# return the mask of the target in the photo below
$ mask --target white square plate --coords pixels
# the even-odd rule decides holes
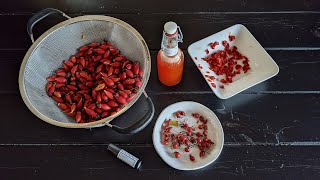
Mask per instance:
[[[212,90],[216,95],[218,97],[222,99],[226,99],[231,97],[249,88],[274,76],[278,74],[279,70],[278,66],[271,57],[248,30],[246,27],[240,24],[238,24],[224,30],[203,39],[192,44],[188,48],[188,52],[191,57]],[[227,40],[232,48],[232,46],[237,46],[239,52],[244,56],[248,57],[250,66],[251,69],[246,73],[241,73],[234,77],[232,83],[224,84],[219,81],[215,80],[216,88],[213,88],[208,80],[205,75],[213,76],[216,78],[222,79],[224,75],[217,76],[213,71],[209,69],[209,64],[205,61],[201,59],[211,54],[220,50],[224,49],[221,42],[224,40]],[[214,48],[216,49],[210,49],[209,43],[212,43],[216,41],[220,44]],[[233,35],[237,38],[230,43],[228,38],[229,34]],[[224,89],[220,88],[220,85],[224,85]],[[209,54],[204,51],[207,49],[209,50]],[[203,67],[200,70],[199,66]]]

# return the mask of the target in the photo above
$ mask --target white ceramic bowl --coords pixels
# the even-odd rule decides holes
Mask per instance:
[[[233,78],[233,82],[228,84],[223,84],[218,81],[214,81],[216,88],[212,87],[210,82],[205,78],[210,87],[217,97],[222,99],[226,99],[232,97],[240,92],[249,88],[274,76],[278,74],[279,70],[278,66],[271,57],[248,30],[246,27],[240,24],[238,24],[224,30],[203,39],[192,44],[188,48],[188,52],[195,64],[203,67],[202,69],[198,68],[204,77],[207,75],[213,76],[220,79],[225,76],[217,76],[214,72],[209,69],[209,64],[201,59],[208,56],[205,51],[207,48],[209,51],[209,55],[217,51],[225,49],[224,48],[221,43],[223,40],[227,40],[231,46],[236,45],[239,52],[249,58],[249,62],[251,69],[246,73],[240,74]],[[220,44],[214,49],[210,49],[209,43],[217,41]],[[236,36],[236,40],[229,42],[228,38],[229,34]],[[220,89],[220,85],[224,85],[224,89]],[[207,71],[211,74],[206,73]]]
[[[170,166],[176,169],[181,170],[194,170],[202,168],[208,165],[216,160],[220,154],[222,150],[224,142],[224,135],[222,127],[220,122],[216,115],[208,108],[205,106],[196,102],[188,101],[183,101],[171,105],[165,108],[159,116],[153,130],[153,143],[155,148],[157,152],[164,161]],[[204,159],[199,157],[200,150],[197,148],[191,148],[189,153],[185,152],[183,146],[178,149],[181,154],[181,158],[178,159],[173,156],[173,152],[178,150],[173,149],[169,146],[170,145],[166,146],[161,143],[161,132],[162,126],[165,120],[169,118],[173,120],[176,119],[173,114],[177,111],[184,111],[187,117],[182,119],[188,119],[188,124],[192,125],[196,124],[196,120],[192,115],[192,113],[197,113],[208,119],[207,125],[208,127],[208,137],[215,143],[209,150],[210,154],[209,152]],[[196,159],[194,162],[190,161],[189,154],[192,154]],[[176,128],[172,130],[177,130]]]

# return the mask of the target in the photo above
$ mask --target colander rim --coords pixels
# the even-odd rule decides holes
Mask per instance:
[[[98,127],[110,124],[108,123],[123,113],[128,109],[138,100],[145,88],[150,76],[151,68],[151,58],[149,50],[147,45],[141,34],[133,27],[127,23],[119,19],[110,16],[98,15],[83,15],[85,16],[80,16],[68,19],[52,27],[42,34],[31,46],[28,50],[24,57],[20,67],[19,76],[18,81],[20,94],[24,102],[30,111],[39,118],[44,121],[50,124],[61,127],[68,128],[87,128]],[[106,118],[101,119],[97,121],[86,123],[68,123],[57,121],[53,119],[49,118],[37,110],[32,104],[27,95],[24,82],[24,75],[27,63],[30,57],[38,45],[49,35],[55,31],[63,27],[75,23],[82,21],[104,21],[111,22],[123,27],[129,31],[140,41],[145,53],[146,57],[147,57],[145,66],[146,66],[144,74],[143,84],[136,95],[136,97],[122,109],[118,112],[113,115]]]

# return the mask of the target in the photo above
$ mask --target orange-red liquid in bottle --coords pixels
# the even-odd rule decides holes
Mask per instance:
[[[178,42],[182,42],[182,34],[180,30],[176,23],[172,22],[165,23],[162,42],[161,47],[162,49],[158,52],[157,59],[158,77],[160,81],[164,84],[168,86],[173,86],[177,84],[181,81],[182,77],[184,61],[184,55],[182,51],[178,47]],[[179,29],[180,33],[179,35],[178,30]]]

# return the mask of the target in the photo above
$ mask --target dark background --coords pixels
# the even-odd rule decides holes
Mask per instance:
[[[278,1],[262,0],[219,0],[175,1],[165,0],[159,1],[141,0],[131,1],[117,0],[67,1],[11,0],[1,2],[0,9],[0,68],[0,112],[1,116],[0,135],[0,179],[127,179],[131,178],[138,179],[254,179],[320,179],[320,22],[320,0],[282,0]],[[140,32],[148,44],[152,57],[152,71],[146,90],[156,106],[155,117],[148,127],[135,135],[121,135],[106,127],[89,130],[83,129],[66,129],[53,126],[42,121],[32,114],[23,103],[18,90],[18,74],[21,62],[31,43],[26,31],[27,20],[36,12],[47,7],[56,8],[73,17],[90,14],[109,15],[126,21]],[[220,100],[211,91],[185,50],[193,42],[238,23],[245,25],[272,57],[280,67],[280,73],[275,77],[251,88],[227,100]],[[218,160],[207,167],[196,171],[178,171],[165,164],[154,150],[151,136],[155,121],[162,109],[173,103],[185,100],[196,101],[205,105],[215,112],[223,126],[225,134],[225,143],[223,151]],[[184,43],[180,45],[185,55],[185,65],[182,83],[174,87],[166,87],[157,80],[156,55],[160,47],[163,24],[171,20],[177,22],[184,34]],[[114,143],[142,159],[144,165],[140,171],[134,170],[119,160],[106,150],[108,143]],[[142,114],[145,109],[145,102],[142,98],[125,114],[113,122],[117,124],[125,124],[134,120],[136,112]],[[65,19],[55,15],[47,18],[35,26],[35,38],[57,23]]]

